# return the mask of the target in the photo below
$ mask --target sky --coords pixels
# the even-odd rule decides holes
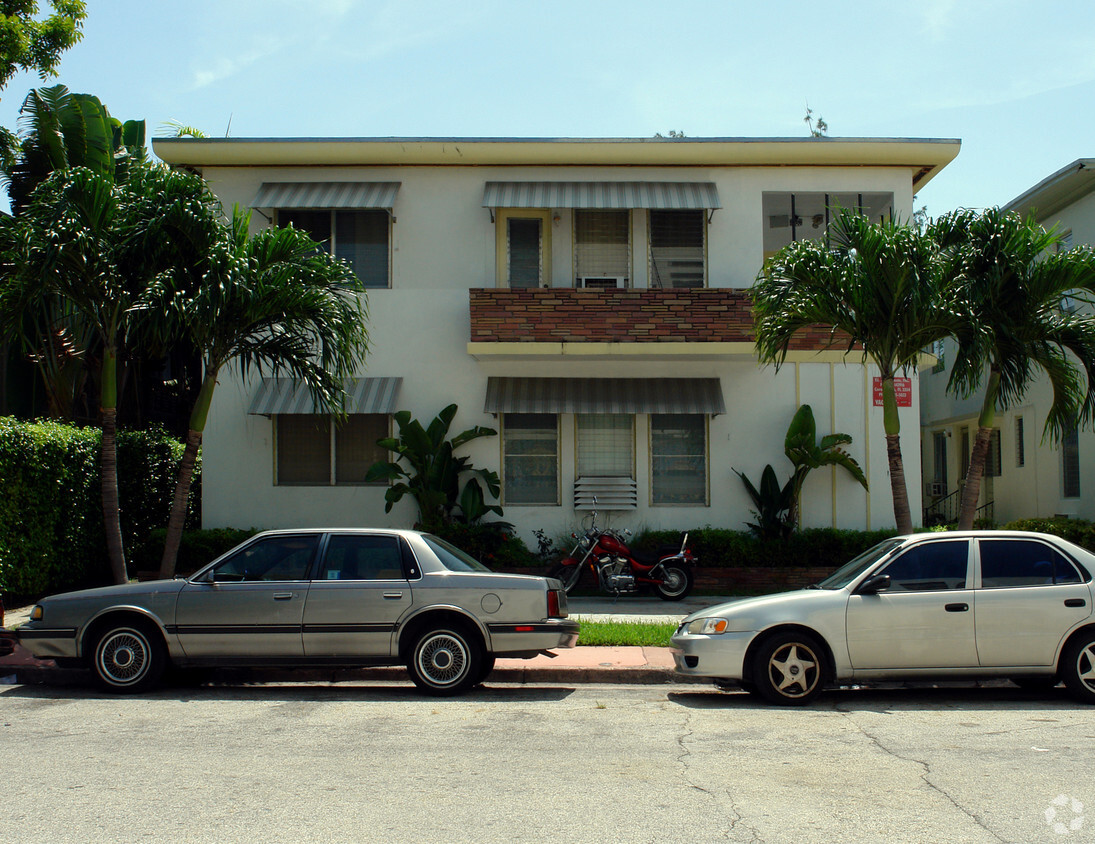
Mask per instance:
[[[691,137],[806,137],[806,107],[828,124],[830,137],[957,138],[963,142],[959,157],[922,189],[916,204],[934,216],[956,208],[1002,205],[1078,158],[1095,156],[1095,7],[1090,0],[937,0],[806,3],[799,0],[648,2],[644,0],[504,0],[89,0],[83,40],[63,55],[56,79],[17,75],[0,94],[0,125],[17,128],[19,108],[29,89],[55,83],[98,96],[116,119],[146,119],[150,138],[172,120],[217,137],[646,137],[676,129]]]

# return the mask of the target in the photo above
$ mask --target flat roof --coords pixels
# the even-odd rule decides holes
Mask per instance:
[[[913,185],[920,188],[959,154],[960,139],[870,138],[608,138],[430,138],[412,137],[296,138],[153,138],[154,153],[169,164],[194,167],[391,166],[427,165],[476,166],[674,166],[683,167],[756,166],[872,166],[908,168],[913,171]]]
[[[1095,159],[1086,158],[1076,160],[1035,185],[1005,205],[1003,210],[1019,212],[1023,217],[1032,216],[1040,222],[1082,198],[1095,189]]]

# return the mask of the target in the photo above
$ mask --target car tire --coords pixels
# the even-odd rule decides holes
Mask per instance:
[[[1095,704],[1095,632],[1087,631],[1067,645],[1062,657],[1059,673],[1069,691],[1078,699],[1086,703]]]
[[[689,567],[675,565],[664,565],[661,569],[664,578],[654,586],[655,591],[661,599],[669,601],[678,601],[686,597],[692,589],[694,581],[694,575]]]
[[[581,577],[582,569],[581,565],[565,566],[559,564],[550,569],[547,576],[560,580],[566,593],[570,594],[577,585]]]
[[[1060,681],[1058,677],[1054,676],[1050,677],[1031,676],[1029,677],[1020,677],[1010,678],[1012,683],[1025,691],[1038,693],[1039,692],[1047,692],[1056,687]]]
[[[486,656],[484,648],[464,626],[453,624],[425,630],[416,640],[411,650],[407,665],[411,678],[420,691],[433,696],[446,696],[455,695],[465,691],[483,680],[482,670]]]
[[[789,706],[806,704],[815,699],[822,690],[826,673],[826,663],[822,647],[812,636],[798,632],[775,633],[763,641],[754,655],[751,681],[760,697],[770,703]]]
[[[483,659],[479,673],[479,677],[475,685],[478,685],[485,682],[495,667],[496,659],[493,654],[488,654]]]
[[[105,626],[96,638],[91,657],[91,666],[98,685],[109,692],[120,694],[136,694],[152,689],[159,681],[168,663],[166,646],[160,632],[151,623],[128,620]]]

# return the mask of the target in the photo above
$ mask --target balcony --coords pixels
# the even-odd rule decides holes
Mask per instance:
[[[552,357],[559,355],[583,355],[660,356],[667,353],[711,357],[754,356],[754,332],[748,290],[730,288],[646,289],[594,289],[549,288],[533,289],[474,288],[470,290],[470,339],[468,351],[473,357],[540,354]],[[829,332],[824,325],[800,333],[792,347],[808,351],[828,348]]]

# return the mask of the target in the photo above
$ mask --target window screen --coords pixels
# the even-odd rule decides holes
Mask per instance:
[[[578,477],[632,477],[632,431],[633,417],[628,414],[580,414],[576,416],[578,455]]]
[[[329,417],[317,415],[294,415],[278,415],[276,432],[277,450],[277,483],[283,485],[330,484],[330,458],[331,438]]]
[[[379,210],[335,212],[335,255],[347,261],[364,286],[368,288],[386,288],[389,284],[389,245],[390,215],[385,211]]]
[[[503,473],[505,504],[557,504],[559,499],[558,488],[558,451],[557,416],[553,414],[506,414],[503,419],[503,442],[504,458]]]
[[[1065,433],[1061,441],[1062,489],[1063,498],[1077,498],[1081,495],[1080,484],[1079,459],[1079,444],[1077,427],[1073,425]]]
[[[705,255],[704,242],[706,223],[704,212],[700,210],[678,211],[650,210],[650,243],[651,271],[650,286],[654,288],[699,288],[705,285]]]
[[[542,221],[537,218],[518,218],[512,217],[507,220],[507,235],[509,282],[510,288],[535,288],[540,286],[541,278],[541,245]]]
[[[608,286],[627,285],[630,274],[630,213],[626,211],[576,210],[575,215],[575,257],[576,277],[580,286],[597,286],[596,282],[585,283],[585,279],[608,279],[612,282],[602,286]]]
[[[706,427],[704,417],[698,414],[656,414],[651,416],[652,499],[654,504],[706,504],[707,484]]]
[[[376,462],[389,460],[393,455],[383,448],[377,445],[377,440],[388,436],[388,417],[384,414],[353,414],[335,425],[335,484],[363,484],[366,471]]]

